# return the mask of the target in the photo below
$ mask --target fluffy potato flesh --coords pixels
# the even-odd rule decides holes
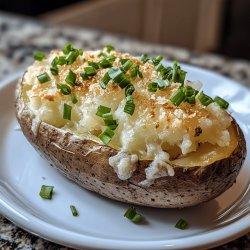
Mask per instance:
[[[124,112],[125,100],[124,90],[120,88],[115,84],[108,84],[106,89],[101,88],[99,82],[109,69],[97,69],[97,74],[87,80],[82,80],[80,74],[88,65],[89,61],[98,62],[100,51],[86,51],[71,65],[59,65],[59,73],[56,77],[50,73],[51,63],[56,56],[63,56],[62,52],[54,51],[45,59],[30,66],[18,85],[16,106],[17,110],[17,117],[25,135],[35,148],[41,152],[53,165],[71,179],[83,187],[101,194],[110,198],[135,204],[158,207],[183,207],[195,205],[214,198],[220,194],[233,184],[244,160],[246,152],[246,147],[243,133],[237,124],[227,112],[214,103],[205,107],[197,100],[195,105],[183,102],[178,108],[169,101],[171,96],[179,87],[180,83],[173,83],[168,87],[153,93],[148,91],[147,85],[160,75],[152,63],[143,63],[136,58],[129,55],[116,52],[110,52],[116,59],[112,66],[121,67],[120,59],[130,59],[133,63],[138,65],[143,77],[136,76],[133,81],[134,89],[135,111],[132,116]],[[104,145],[98,136],[104,129],[105,125],[102,118],[95,115],[99,105],[110,107],[114,118],[119,124],[109,145]],[[76,74],[76,81],[81,82],[79,86],[72,87],[71,91],[77,96],[78,102],[73,105],[70,95],[63,95],[57,87],[57,83],[64,83],[70,69]],[[71,120],[63,119],[63,107],[65,103],[72,106]],[[50,81],[41,84],[36,77],[46,71],[50,77]],[[129,77],[131,69],[126,73]]]

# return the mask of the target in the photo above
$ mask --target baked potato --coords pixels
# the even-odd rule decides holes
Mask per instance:
[[[110,45],[99,51],[86,51],[78,50],[68,43],[62,51],[53,51],[46,57],[39,58],[27,70],[17,85],[16,98],[16,115],[24,134],[33,147],[57,169],[67,177],[81,186],[109,198],[132,204],[165,208],[178,208],[196,205],[213,199],[233,185],[246,156],[246,144],[242,131],[237,123],[226,110],[228,103],[220,97],[213,99],[201,91],[199,82],[184,81],[186,74],[175,61],[173,67],[166,67],[161,63],[162,57],[148,58],[145,54],[139,59],[128,54],[116,52]]]

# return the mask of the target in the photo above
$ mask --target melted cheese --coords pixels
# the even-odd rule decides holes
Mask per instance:
[[[117,57],[112,66],[121,66],[118,58],[127,58],[138,64],[143,75],[142,79],[138,77],[131,81],[136,89],[134,93],[135,113],[131,116],[123,111],[126,100],[124,91],[115,84],[109,83],[104,91],[100,86],[99,81],[109,69],[99,69],[96,75],[85,81],[81,79],[80,74],[88,64],[87,60],[97,62],[101,59],[97,56],[101,51],[86,51],[71,65],[65,65],[59,66],[59,75],[53,76],[50,71],[51,63],[55,57],[64,55],[61,51],[52,51],[42,62],[36,61],[28,68],[23,80],[23,93],[26,103],[35,115],[34,128],[37,121],[43,121],[61,129],[71,132],[80,137],[89,134],[93,135],[94,140],[102,144],[97,136],[104,128],[104,120],[95,114],[99,105],[110,107],[114,117],[118,124],[113,138],[109,145],[121,151],[116,157],[110,158],[110,164],[122,180],[130,177],[136,168],[137,159],[148,159],[153,161],[146,171],[146,175],[150,180],[163,175],[173,175],[174,171],[170,168],[168,163],[173,156],[171,152],[175,151],[183,156],[196,151],[200,144],[206,144],[222,147],[229,146],[231,138],[228,129],[233,119],[214,102],[205,108],[198,100],[194,106],[184,102],[179,107],[175,107],[169,100],[172,93],[181,85],[175,82],[169,87],[154,93],[147,91],[147,85],[160,75],[151,63],[143,63],[135,57],[117,52],[110,52]],[[56,87],[56,83],[64,83],[70,69],[77,74],[77,81],[82,82],[80,86],[72,87],[72,92],[76,94],[78,101],[73,105],[69,95],[63,95]],[[63,119],[63,108],[64,102],[72,106],[72,117],[71,121]],[[51,78],[49,82],[42,84],[38,81],[37,76],[46,71]],[[188,81],[187,84],[197,89],[201,89],[201,83]],[[202,132],[197,136],[196,131],[198,127]],[[130,69],[126,75],[129,77]]]

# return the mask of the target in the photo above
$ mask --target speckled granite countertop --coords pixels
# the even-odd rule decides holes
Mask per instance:
[[[188,50],[166,46],[162,46],[143,43],[119,36],[113,36],[109,34],[89,30],[81,28],[70,28],[52,27],[48,25],[39,23],[35,21],[7,15],[0,13],[0,81],[7,75],[18,70],[22,70],[33,61],[32,54],[37,50],[47,52],[52,49],[57,48],[61,48],[66,42],[71,41],[77,47],[81,47],[85,49],[94,49],[103,47],[104,44],[111,44],[115,46],[117,50],[129,52],[133,54],[138,54],[147,53],[152,55],[161,54],[168,60],[176,59],[181,62],[190,64],[209,69],[234,79],[245,85],[250,87],[250,62],[242,60],[232,60],[218,55],[193,53]],[[0,249],[69,249],[42,239],[24,231],[0,215]],[[250,249],[250,232],[248,234],[225,245],[215,248],[216,249]]]

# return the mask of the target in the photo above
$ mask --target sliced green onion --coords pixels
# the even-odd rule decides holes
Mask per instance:
[[[151,92],[156,92],[158,88],[158,84],[156,82],[152,82],[148,84],[148,91]]]
[[[112,63],[108,60],[105,58],[101,60],[98,62],[99,67],[104,68],[108,68],[112,66]]]
[[[173,71],[172,78],[173,82],[178,82],[184,84],[185,77],[187,72],[183,71],[180,66],[181,65],[178,65],[177,61],[174,61],[173,66]]]
[[[104,106],[100,105],[97,109],[96,115],[102,117],[103,117],[103,115],[111,112],[111,108]]]
[[[181,88],[180,88],[172,94],[170,98],[170,100],[175,106],[179,106],[185,99],[186,95],[185,97],[185,94]]]
[[[124,112],[130,114],[131,116],[134,112],[135,108],[134,100],[132,95],[128,95],[126,98],[126,103],[124,108]]]
[[[77,50],[73,50],[69,52],[65,58],[66,64],[69,65],[73,64],[76,60],[79,55],[79,52]]]
[[[80,75],[81,76],[83,80],[88,80],[89,79],[88,75],[84,72],[81,72]]]
[[[196,96],[198,93],[199,92],[190,86],[186,86],[183,88],[184,94],[185,92],[186,97]]]
[[[128,61],[130,59],[123,58],[119,58],[119,60],[122,65]]]
[[[70,205],[70,209],[72,213],[73,216],[78,216],[78,212],[75,206],[74,205]]]
[[[101,51],[98,55],[98,57],[102,57],[100,56],[106,57],[108,55],[102,52]]]
[[[135,90],[134,85],[130,83],[126,86],[125,91],[125,96],[127,96],[132,95]]]
[[[73,50],[73,47],[71,43],[67,43],[62,50],[65,55],[69,54],[69,52]]]
[[[108,127],[106,127],[104,131],[98,136],[102,141],[106,146],[111,140],[114,135],[114,131],[112,130]]]
[[[78,101],[77,97],[75,93],[72,93],[71,96],[71,100],[73,104],[76,104]]]
[[[99,83],[102,89],[106,89],[106,87],[108,83],[111,79],[107,71],[104,76],[102,78]]]
[[[227,109],[229,105],[229,103],[222,98],[218,96],[217,95],[214,99],[215,102],[223,109]]]
[[[122,64],[122,68],[121,66],[123,72],[125,73],[130,69],[133,64],[134,63],[130,60],[127,60],[126,62]]]
[[[179,219],[175,226],[177,228],[183,230],[187,229],[188,225],[188,224],[185,220],[181,218],[182,219]]]
[[[116,57],[114,55],[110,55],[105,58],[112,63],[116,60]]]
[[[140,60],[144,63],[145,63],[150,60],[150,59],[147,54],[142,54],[140,58]]]
[[[166,68],[160,63],[156,66],[155,65],[156,71],[161,72]]]
[[[57,86],[58,89],[60,89],[61,93],[65,95],[67,95],[71,94],[71,89],[68,85],[60,83],[58,83]]]
[[[36,54],[35,52],[33,56],[35,60],[41,61],[45,58],[45,54],[42,52],[36,52]]]
[[[108,126],[111,130],[115,130],[116,129],[118,125],[116,120],[113,119],[113,117],[112,113],[106,113],[101,117],[103,117],[105,125]]]
[[[41,187],[40,194],[39,192],[40,197],[44,199],[48,199],[50,200],[52,199],[53,191],[54,186],[52,186],[42,185]]]
[[[66,82],[73,86],[75,85],[75,83],[77,76],[72,70],[69,70],[69,72],[65,80]]]
[[[51,80],[49,76],[46,72],[43,73],[37,76],[37,80],[38,79],[40,83],[45,83]]]
[[[163,56],[159,56],[152,58],[152,61],[155,66],[159,64],[162,60],[163,58]]]
[[[198,96],[198,98],[200,101],[202,105],[207,106],[213,102],[215,101],[209,96],[203,93],[203,90]]]
[[[71,114],[72,106],[68,105],[69,104],[64,103],[63,118],[69,120],[71,120]]]
[[[123,72],[117,67],[111,67],[113,68],[109,69],[108,73],[110,78],[114,80],[115,83],[123,74]]]
[[[138,76],[141,78],[143,78],[143,76],[140,70],[139,69],[139,65],[135,64],[131,70],[130,75],[133,79],[134,78]]]
[[[52,60],[51,64],[53,67],[57,67],[59,59],[60,58],[56,57]]]
[[[58,65],[62,65],[66,64],[66,58],[64,56],[60,56],[58,59],[57,65],[58,63]]]
[[[118,83],[120,88],[124,89],[125,88],[130,84],[130,80],[124,75],[121,75],[123,76],[119,79],[119,83]]]
[[[97,71],[96,73],[95,67],[94,69],[92,66],[88,66],[84,68],[84,71],[87,76],[92,76],[96,75]]]
[[[195,104],[196,101],[195,96],[195,95],[187,97],[186,97],[185,101],[191,104]]]
[[[50,70],[53,76],[54,75],[58,75],[58,67],[56,66],[54,66],[50,68]]]
[[[104,47],[107,51],[108,53],[115,50],[115,48],[111,45],[105,45]]]
[[[157,83],[159,89],[162,89],[169,86],[170,85],[168,81],[167,80],[159,79],[161,78],[156,78],[151,82],[156,83]]]
[[[99,69],[99,67],[98,63],[92,62],[93,61],[88,61],[88,65],[93,67],[95,69]]]
[[[136,208],[134,207],[130,207],[130,209],[129,207],[125,213],[124,212],[124,217],[128,218],[130,220],[135,223],[137,223],[141,221],[142,217],[139,213],[136,212]]]
[[[78,51],[79,55],[81,55],[82,57],[83,53],[83,49],[79,49]]]

